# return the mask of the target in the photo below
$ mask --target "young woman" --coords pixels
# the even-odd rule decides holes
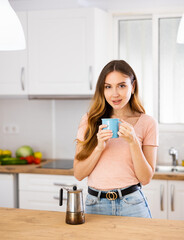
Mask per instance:
[[[151,214],[146,200],[141,190],[141,184],[144,185],[148,184],[154,173],[156,160],[158,141],[158,130],[156,121],[150,116],[146,115],[143,107],[140,102],[138,94],[138,84],[136,76],[132,68],[124,60],[115,60],[108,63],[102,70],[97,83],[95,92],[89,112],[82,117],[77,136],[76,154],[74,162],[74,174],[77,179],[81,180],[88,176],[88,193],[86,201],[86,213],[110,215],[129,216],[151,218]],[[112,138],[112,131],[105,129],[106,125],[102,125],[101,118],[118,118],[120,121],[119,125],[118,138]]]

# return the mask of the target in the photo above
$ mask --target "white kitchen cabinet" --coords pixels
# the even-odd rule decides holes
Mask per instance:
[[[34,11],[28,12],[28,38],[29,52],[28,56],[29,74],[29,94],[32,95],[79,95],[89,95],[94,92],[96,80],[103,66],[106,64],[110,57],[109,49],[113,49],[109,46],[111,38],[111,30],[110,18],[111,20],[110,14],[98,9],[85,9],[50,10],[48,11]]]
[[[184,220],[184,181],[168,181],[168,219],[183,220]]]
[[[76,180],[74,176],[59,175],[27,174],[19,174],[19,208],[28,209],[44,210],[57,211],[61,211],[66,212],[66,207],[67,191],[63,189],[63,206],[59,206],[59,193],[62,186],[68,188],[72,189],[72,185],[77,185],[77,188],[83,188],[83,200],[85,200],[87,193],[87,184],[86,179],[80,182]]]
[[[153,180],[148,184],[149,185],[143,186],[143,191],[145,194],[147,198],[153,218],[169,219],[176,220],[184,220],[184,208],[183,204],[184,200],[184,182],[182,181],[160,180]]]
[[[149,185],[143,186],[143,191],[148,201],[148,202],[151,212],[153,218],[167,219],[167,180],[153,180],[148,184]]]
[[[0,176],[0,207],[16,208],[17,206],[17,176],[18,175],[14,174],[1,173]]]
[[[13,51],[0,51],[0,96],[25,96],[27,93],[27,49],[23,50]],[[22,24],[25,35],[25,38],[27,35],[27,16],[26,12],[19,12],[17,14]]]

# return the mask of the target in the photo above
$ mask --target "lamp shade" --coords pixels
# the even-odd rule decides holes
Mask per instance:
[[[18,17],[9,3],[8,0],[0,0],[0,51],[19,50],[25,49],[26,47],[25,38],[22,26]]]
[[[183,14],[179,25],[177,37],[177,43],[183,43],[184,45],[184,14]]]

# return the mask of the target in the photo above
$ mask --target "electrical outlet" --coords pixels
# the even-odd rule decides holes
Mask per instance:
[[[19,127],[16,125],[11,125],[11,134],[18,134],[19,132]]]
[[[6,134],[18,134],[19,132],[19,127],[17,125],[13,124],[6,124],[8,125],[4,125],[3,128],[3,133]]]
[[[6,134],[10,134],[10,125],[4,125],[3,128],[3,133]]]

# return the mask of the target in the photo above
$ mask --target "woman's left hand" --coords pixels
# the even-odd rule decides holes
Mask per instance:
[[[119,129],[118,133],[119,137],[121,137],[127,141],[128,143],[132,143],[135,142],[137,137],[135,133],[134,128],[132,125],[128,123],[123,120],[120,119],[121,123],[119,125]]]

